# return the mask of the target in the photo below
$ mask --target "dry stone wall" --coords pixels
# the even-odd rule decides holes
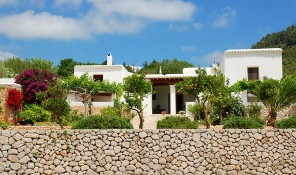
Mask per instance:
[[[231,175],[240,174],[296,174],[296,130],[265,130],[208,130],[199,129],[195,130],[63,130],[6,130],[0,131],[0,175],[13,174],[61,174],[65,175],[74,174],[83,175],[106,174],[152,174],[150,175],[179,174],[193,175],[200,174],[227,174]]]

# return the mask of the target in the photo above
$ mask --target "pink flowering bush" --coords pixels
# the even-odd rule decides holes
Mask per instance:
[[[29,69],[22,73],[17,76],[16,75],[16,79],[15,83],[22,85],[22,89],[24,96],[24,101],[27,103],[35,103],[35,102],[39,103],[39,102],[36,98],[36,93],[39,92],[43,92],[48,90],[48,86],[50,86],[54,85],[56,81],[54,80],[56,79],[55,75],[51,72],[44,70],[38,71],[40,70],[34,69]]]

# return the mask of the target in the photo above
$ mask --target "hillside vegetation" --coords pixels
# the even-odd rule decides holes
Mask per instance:
[[[285,30],[267,35],[264,37],[258,42],[251,47],[255,49],[258,48],[281,48],[284,50],[283,53],[283,70],[284,76],[289,75],[296,75],[296,28],[296,24],[291,26],[290,26]]]

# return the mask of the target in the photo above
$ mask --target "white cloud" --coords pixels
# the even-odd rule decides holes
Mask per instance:
[[[86,13],[78,18],[56,15],[46,12],[36,13],[33,11],[26,11],[22,13],[3,16],[0,16],[0,26],[6,26],[0,28],[0,34],[3,34],[11,38],[24,39],[48,38],[58,40],[85,39],[89,39],[101,34],[134,33],[138,32],[150,22],[156,21],[182,21],[190,20],[192,16],[195,12],[196,8],[192,3],[181,0],[127,0],[123,1],[113,0],[88,0],[90,7]],[[70,0],[56,0],[55,3],[56,6],[74,2],[76,6],[81,5],[82,0],[75,0],[70,2]],[[185,25],[183,28],[179,28],[179,30],[187,30]]]
[[[169,30],[174,30],[180,32],[184,32],[189,31],[189,27],[186,25],[185,24],[181,25],[169,24],[168,29]]]
[[[196,47],[194,46],[188,45],[184,45],[186,46],[181,46],[181,50],[184,51],[195,51],[196,49]]]
[[[122,16],[120,17],[140,18],[152,20],[178,21],[182,20],[187,20],[191,19],[192,14],[196,12],[196,7],[191,3],[178,0],[126,0],[122,1],[118,0],[87,0],[92,3],[93,3],[96,9],[105,15],[116,14]]]
[[[203,24],[200,22],[195,22],[197,23],[193,23],[193,27],[198,30],[199,29],[203,28]]]
[[[40,13],[34,13],[34,11],[26,11],[26,12],[19,14],[12,15],[3,17],[0,18],[0,26],[6,26],[0,28],[0,32],[12,38],[18,38],[22,39],[33,38],[50,38],[59,40],[80,39],[84,39],[90,37],[88,30],[85,25],[82,21],[70,18],[64,18],[66,17],[52,15],[46,12]]]
[[[54,3],[55,6],[60,7],[66,6],[70,8],[76,8],[80,7],[83,1],[84,0],[55,0]]]
[[[4,60],[8,58],[16,57],[13,53],[5,51],[0,51],[0,60]]]
[[[222,10],[221,14],[219,14],[217,15],[215,20],[213,24],[215,26],[213,27],[219,28],[223,28],[228,26],[234,23],[235,22],[236,14],[236,10],[230,7],[226,7],[223,9]]]

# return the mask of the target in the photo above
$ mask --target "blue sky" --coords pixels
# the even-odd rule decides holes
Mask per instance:
[[[214,57],[220,59],[225,50],[232,49],[249,48],[267,34],[283,30],[289,26],[296,23],[296,0],[217,0],[108,0],[0,0],[0,59],[14,56],[22,58],[44,58],[58,64],[61,59],[68,58],[83,62],[95,62],[100,63],[104,61],[108,52],[112,52],[114,64],[120,64],[125,63],[140,66],[146,61],[178,58],[180,60],[185,60],[199,66],[209,66],[213,61]]]

